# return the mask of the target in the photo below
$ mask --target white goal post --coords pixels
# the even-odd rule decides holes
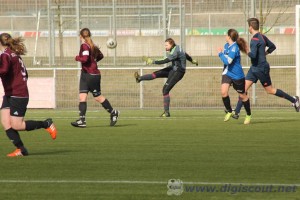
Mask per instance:
[[[296,5],[296,9],[295,13],[296,13],[295,19],[295,23],[296,35],[295,33],[296,39],[296,92],[297,96],[300,96],[300,5]]]

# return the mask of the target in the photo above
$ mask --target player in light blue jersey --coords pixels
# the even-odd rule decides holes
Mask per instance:
[[[222,82],[221,89],[222,99],[227,112],[225,116],[224,121],[229,121],[233,114],[232,108],[230,103],[229,90],[231,84],[235,90],[239,93],[240,98],[241,98],[247,114],[245,119],[244,124],[250,124],[251,118],[251,113],[250,102],[248,97],[245,91],[245,77],[240,61],[240,51],[247,54],[248,48],[246,41],[242,38],[240,38],[238,32],[234,29],[229,29],[226,36],[226,43],[223,50],[221,46],[217,50],[220,58],[224,65],[222,76]]]

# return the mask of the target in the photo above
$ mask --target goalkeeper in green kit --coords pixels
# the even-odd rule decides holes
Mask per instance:
[[[185,73],[186,69],[186,60],[187,60],[198,66],[198,62],[192,59],[192,57],[185,53],[181,47],[175,44],[175,41],[171,38],[165,39],[165,48],[168,54],[167,57],[161,60],[153,60],[144,56],[143,59],[147,65],[154,64],[158,64],[158,65],[167,63],[171,62],[172,64],[169,66],[160,70],[156,71],[151,74],[148,74],[141,76],[137,72],[133,73],[137,83],[147,80],[152,80],[158,78],[167,78],[167,80],[163,87],[162,94],[163,92],[164,111],[161,117],[170,117],[169,104],[170,106],[170,97],[169,93],[174,86],[182,79]]]

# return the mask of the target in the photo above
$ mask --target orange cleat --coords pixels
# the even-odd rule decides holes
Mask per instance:
[[[48,124],[48,128],[47,126],[46,131],[48,131],[53,140],[55,140],[57,135],[57,130],[51,118],[45,120]]]
[[[28,154],[27,150],[23,152],[22,153],[21,149],[16,149],[15,151],[9,154],[6,155],[9,157],[14,157],[23,156],[27,156]]]

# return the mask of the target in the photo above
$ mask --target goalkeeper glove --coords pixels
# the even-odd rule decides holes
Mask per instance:
[[[194,65],[198,66],[198,61],[196,60],[192,60],[192,64],[196,64]]]
[[[144,57],[143,55],[142,60],[146,62],[147,65],[153,64],[153,60],[152,59],[145,56]]]

